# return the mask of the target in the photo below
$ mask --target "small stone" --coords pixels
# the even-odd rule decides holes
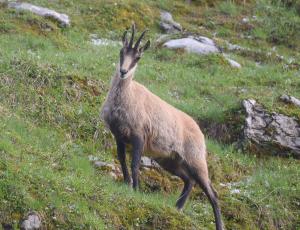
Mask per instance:
[[[144,155],[141,159],[141,166],[147,168],[160,168],[159,164],[150,158],[145,156]]]
[[[94,165],[99,168],[104,169],[116,170],[116,166],[113,164],[105,162],[100,161],[96,161],[95,160]]]
[[[286,95],[282,95],[280,98],[283,102],[295,105],[295,106],[300,107],[300,100],[292,96]]]
[[[244,23],[248,23],[250,21],[249,18],[245,17],[247,18],[243,18],[242,21]]]
[[[89,161],[97,161],[100,159],[98,157],[91,155],[88,156]]]
[[[167,33],[171,33],[178,32],[182,31],[182,28],[180,24],[174,21],[172,16],[169,12],[165,11],[161,11],[161,19],[160,26],[163,31]]]
[[[122,44],[123,43],[107,39],[102,38],[98,38],[96,34],[92,34],[90,35],[91,41],[91,43],[96,46],[121,46]]]
[[[226,42],[226,43],[228,50],[245,50],[246,48],[240,46],[235,44],[232,44],[227,41]]]
[[[21,224],[21,229],[24,230],[35,230],[40,228],[41,226],[41,220],[39,216],[34,212],[32,212],[28,214],[26,218],[25,218]]]
[[[238,189],[234,189],[229,192],[232,194],[240,194],[241,191]]]
[[[241,68],[241,65],[237,62],[229,58],[227,58],[225,59],[229,62],[230,66],[234,67],[235,68]]]

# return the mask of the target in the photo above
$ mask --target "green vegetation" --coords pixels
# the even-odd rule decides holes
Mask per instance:
[[[143,174],[141,192],[135,192],[120,182],[116,182],[104,172],[94,168],[87,158],[92,155],[102,160],[112,162],[116,161],[114,140],[99,119],[99,110],[108,90],[110,79],[114,71],[120,49],[119,45],[95,46],[90,42],[90,34],[117,41],[125,28],[135,21],[139,30],[148,27],[152,30],[149,35],[153,44],[152,49],[144,55],[137,70],[136,79],[162,98],[191,115],[198,120],[208,120],[220,123],[230,122],[234,119],[232,111],[239,111],[241,99],[254,98],[271,111],[275,111],[300,118],[300,109],[278,102],[278,96],[285,93],[300,98],[300,81],[299,74],[300,52],[299,16],[296,3],[284,4],[280,1],[261,1],[246,3],[235,1],[226,1],[216,5],[214,1],[193,1],[191,6],[182,1],[146,1],[126,0],[116,3],[112,1],[57,1],[35,0],[30,2],[55,9],[71,16],[72,27],[63,29],[59,28],[56,22],[27,13],[8,9],[0,2],[0,222],[17,227],[21,218],[33,209],[40,214],[47,229],[214,229],[212,209],[201,190],[195,188],[185,210],[181,214],[174,207],[181,186],[164,172],[164,178],[152,170]],[[226,229],[300,229],[300,203],[299,162],[293,159],[269,158],[259,158],[250,153],[242,153],[230,145],[224,145],[208,138],[209,165],[212,181],[219,194]],[[243,65],[242,69],[232,69],[221,55],[198,56],[166,50],[155,46],[155,39],[160,31],[158,27],[159,9],[168,9],[187,31],[212,37],[216,32],[216,42],[226,50],[226,41],[248,48],[247,50],[230,52],[231,57]],[[241,23],[244,17],[249,17],[250,23]],[[276,52],[285,58],[277,58]],[[156,190],[150,182],[155,184]]]

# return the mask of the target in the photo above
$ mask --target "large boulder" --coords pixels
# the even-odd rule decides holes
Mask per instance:
[[[188,52],[191,53],[195,53],[201,55],[212,53],[218,53],[219,51],[218,47],[215,44],[211,39],[204,37],[200,36],[196,38],[194,37],[190,37],[178,39],[171,40],[164,43],[163,46],[170,49],[183,49]]]
[[[174,21],[172,16],[171,13],[170,13],[166,11],[161,11],[161,19],[160,26],[163,31],[167,33],[171,33],[178,32],[182,31],[182,28],[180,24]]]
[[[56,12],[56,11],[46,8],[38,6],[28,3],[15,2],[11,2],[7,4],[9,8],[13,8],[17,10],[20,10],[29,11],[33,13],[44,17],[48,17],[53,19],[59,22],[61,27],[66,27],[70,26],[70,20],[68,15]]]
[[[286,156],[293,156],[296,158],[300,158],[300,122],[295,118],[287,116],[282,114],[276,113],[269,113],[259,104],[254,100],[249,99],[243,101],[243,106],[245,109],[247,115],[244,130],[244,135],[246,142],[247,146],[252,150],[262,153],[268,153],[273,155]]]

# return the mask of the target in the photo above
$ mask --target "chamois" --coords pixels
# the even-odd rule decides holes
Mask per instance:
[[[138,61],[150,45],[149,39],[145,45],[140,47],[140,44],[146,32],[144,31],[133,46],[135,31],[135,27],[133,23],[131,37],[129,43],[127,39],[127,29],[124,33],[122,38],[123,46],[120,52],[120,60],[116,67],[116,72],[112,79],[110,89],[101,110],[101,117],[109,128],[116,139],[118,160],[120,161],[125,183],[131,184],[135,190],[138,188],[138,176],[140,163],[142,154],[149,156],[156,161],[166,170],[182,179],[184,183],[184,186],[180,196],[175,206],[181,211],[194,185],[197,184],[201,187],[208,198],[212,206],[217,230],[223,229],[220,209],[218,204],[217,193],[213,188],[209,179],[206,158],[206,147],[204,137],[198,125],[190,116],[170,105],[152,93],[142,85],[133,80]],[[126,156],[125,151],[126,145],[132,145],[132,158],[131,167],[132,181],[126,165]]]

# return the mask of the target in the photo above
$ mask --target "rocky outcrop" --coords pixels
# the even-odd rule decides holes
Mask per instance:
[[[170,33],[181,32],[182,30],[182,28],[180,24],[174,21],[172,16],[169,12],[165,11],[161,11],[161,17],[160,28],[166,33]]]
[[[13,8],[17,10],[20,10],[29,11],[33,13],[44,17],[48,17],[58,21],[61,27],[66,27],[70,26],[70,20],[68,15],[56,12],[56,11],[46,8],[38,6],[28,3],[15,2],[11,2],[7,4],[9,8]]]
[[[300,158],[300,122],[295,118],[286,116],[282,114],[276,113],[269,113],[260,105],[254,100],[243,100],[243,106],[246,111],[246,115],[247,115],[245,124],[244,131],[245,144],[252,150],[262,153],[266,153],[274,155],[285,156],[293,156],[296,158]]]

